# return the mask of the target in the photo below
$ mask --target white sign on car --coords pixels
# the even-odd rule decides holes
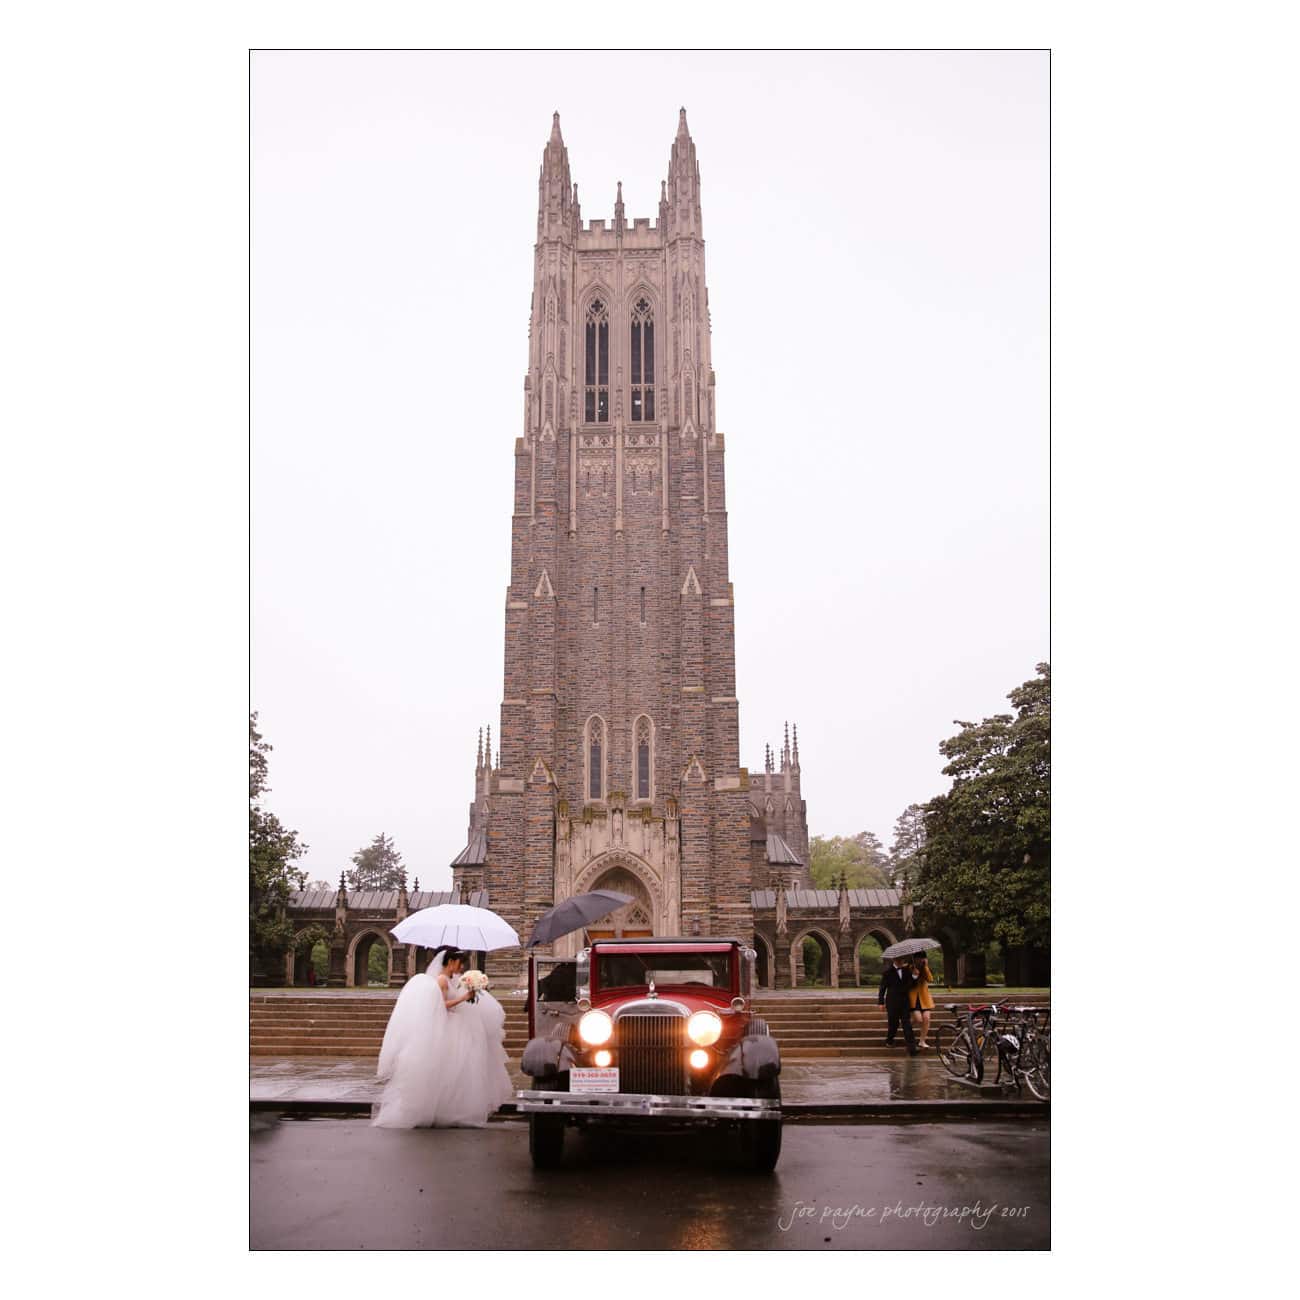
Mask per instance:
[[[618,1067],[602,1068],[593,1068],[575,1067],[570,1069],[570,1093],[617,1093],[619,1089],[619,1071]]]

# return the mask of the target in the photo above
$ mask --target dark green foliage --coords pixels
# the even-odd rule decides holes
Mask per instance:
[[[859,983],[865,985],[876,985],[883,970],[882,947],[876,939],[868,935],[860,942],[858,951],[859,959]]]
[[[368,968],[367,979],[369,984],[387,985],[388,979],[388,950],[382,942],[376,941],[371,946],[368,956]]]
[[[998,968],[1003,948],[1024,944],[1048,946],[1050,909],[1050,666],[1038,664],[1037,676],[1009,693],[1016,715],[1000,714],[979,723],[960,722],[961,731],[939,746],[948,763],[943,772],[954,779],[950,791],[926,804],[924,854],[913,897],[927,916],[958,921],[971,948],[999,941]]]
[[[267,970],[286,953],[293,941],[293,928],[285,912],[291,894],[302,886],[307,874],[292,868],[290,864],[308,850],[296,833],[285,828],[275,816],[260,806],[260,800],[268,791],[268,755],[272,748],[261,736],[256,727],[257,714],[252,713],[249,720],[250,757],[249,806],[250,897],[250,956]]]
[[[391,839],[381,832],[370,844],[352,856],[354,867],[346,876],[348,890],[382,890],[399,888],[403,875],[402,858]]]
[[[905,880],[914,883],[919,875],[925,846],[925,806],[914,803],[909,805],[896,820],[894,828],[894,840],[889,854],[888,869],[891,879],[896,886],[901,887]]]
[[[803,963],[804,983],[811,985],[829,984],[828,972],[822,970],[823,962],[823,954],[821,946],[816,939],[806,936],[801,943]]]
[[[810,842],[810,878],[814,889],[838,889],[842,871],[846,875],[848,888],[882,888],[888,885],[888,858],[878,837],[872,832],[864,831],[852,836],[813,837]]]

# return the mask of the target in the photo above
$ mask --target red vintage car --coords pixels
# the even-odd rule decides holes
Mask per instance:
[[[781,1147],[780,1053],[765,1021],[752,1014],[755,952],[738,940],[687,938],[600,939],[581,952],[576,961],[534,956],[530,962],[528,1000],[530,1037],[521,1064],[535,1086],[518,1094],[518,1109],[529,1117],[531,1154],[535,1167],[551,1168],[560,1162],[566,1126],[728,1126],[738,1130],[746,1164],[767,1173],[776,1166]]]

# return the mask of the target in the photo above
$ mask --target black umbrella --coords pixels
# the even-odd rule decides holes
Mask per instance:
[[[571,897],[543,914],[538,920],[527,944],[528,948],[553,941],[608,915],[625,904],[633,901],[632,896],[610,890],[597,890]]]

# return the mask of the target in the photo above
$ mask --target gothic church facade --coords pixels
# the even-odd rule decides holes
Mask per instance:
[[[732,584],[729,579],[724,436],[717,431],[698,161],[683,109],[656,218],[625,218],[620,184],[612,220],[583,221],[557,114],[541,163],[523,436],[516,440],[511,572],[506,598],[505,669],[497,756],[480,751],[468,843],[452,870],[463,895],[487,889],[493,907],[525,933],[540,913],[571,894],[602,887],[622,890],[636,899],[607,924],[623,933],[753,935],[755,865],[766,885],[768,830],[757,853],[753,822],[765,816],[782,827],[772,846],[792,884],[805,878],[808,840],[796,740],[782,749],[781,771],[767,758],[761,796],[740,762]]]

